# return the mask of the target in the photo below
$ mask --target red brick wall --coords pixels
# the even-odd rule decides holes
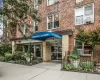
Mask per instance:
[[[100,0],[84,0],[84,1],[77,4],[76,3],[75,1],[77,0],[57,0],[60,1],[52,5],[48,6],[47,5],[47,0],[42,0],[42,3],[39,7],[39,15],[41,16],[42,20],[39,24],[39,31],[47,31],[47,18],[48,14],[53,14],[51,13],[59,12],[60,16],[60,27],[56,29],[52,30],[54,31],[72,29],[74,31],[74,35],[72,36],[70,36],[70,40],[69,45],[70,50],[72,51],[74,43],[74,37],[77,32],[77,30],[75,28],[78,26],[75,26],[75,7],[80,6],[82,6],[90,3],[94,3],[94,20],[95,20],[93,24],[82,25],[79,27],[82,27],[86,31],[96,29],[94,28],[99,27],[100,19]]]

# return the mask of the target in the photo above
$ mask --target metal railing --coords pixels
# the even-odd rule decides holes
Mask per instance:
[[[81,59],[81,58],[78,60],[72,60],[68,57],[71,55],[67,55],[67,57],[66,55],[62,61],[62,65],[60,66],[62,66],[62,70],[69,71],[81,72],[90,73],[95,73],[100,74],[100,60],[99,59],[95,60],[93,60],[86,58],[86,55],[84,59]],[[69,52],[66,53],[69,54]]]

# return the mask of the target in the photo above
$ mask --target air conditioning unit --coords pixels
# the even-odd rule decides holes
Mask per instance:
[[[79,54],[79,55],[83,55],[83,53],[82,49],[77,49]]]
[[[94,22],[94,20],[92,16],[88,16],[90,17],[86,17],[85,20],[85,24],[95,23]]]

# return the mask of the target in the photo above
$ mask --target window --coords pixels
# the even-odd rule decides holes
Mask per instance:
[[[81,16],[76,16],[76,24],[80,24],[78,25],[83,24],[83,15],[79,15]]]
[[[48,24],[48,29],[51,29],[59,27],[59,14],[56,13],[56,14],[49,15],[48,18],[47,22]]]
[[[54,28],[60,27],[59,26],[59,15],[58,14],[54,14]]]
[[[24,25],[24,35],[27,35],[28,33],[28,27],[26,23]]]
[[[90,5],[86,5],[84,8],[85,14],[85,16],[88,16],[93,15],[93,7],[91,3]]]
[[[38,0],[34,0],[34,9],[37,10],[38,10]]]
[[[77,48],[79,55],[84,56],[91,56],[92,52],[92,47],[90,45],[83,43],[82,43],[77,40],[75,40],[75,45]]]
[[[0,15],[0,39],[3,35],[3,17],[4,16]]]
[[[38,31],[38,22],[36,21],[34,21],[34,25],[35,31]]]
[[[93,23],[94,21],[94,5],[93,4],[89,4],[82,7],[79,7],[75,9],[75,25],[80,25],[89,23]]]
[[[51,5],[55,3],[56,2],[58,1],[56,0],[47,0],[47,5]]]
[[[84,0],[76,0],[76,3],[82,2]]]
[[[75,9],[75,16],[76,20],[75,21],[76,25],[80,25],[83,24],[83,15],[84,17],[83,7],[79,7]]]
[[[49,16],[48,17],[48,29],[52,29],[53,25],[53,16],[51,15]]]

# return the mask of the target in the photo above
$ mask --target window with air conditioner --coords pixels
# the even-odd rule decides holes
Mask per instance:
[[[75,25],[79,25],[91,23],[94,23],[94,4],[92,3],[93,4],[89,4],[81,7],[77,7],[75,10]]]
[[[85,24],[89,23],[93,23],[94,21],[94,16],[93,12],[94,14],[93,9],[93,4],[89,4],[89,5],[84,6],[84,14],[85,12],[84,16],[85,14],[84,18],[84,22]]]

